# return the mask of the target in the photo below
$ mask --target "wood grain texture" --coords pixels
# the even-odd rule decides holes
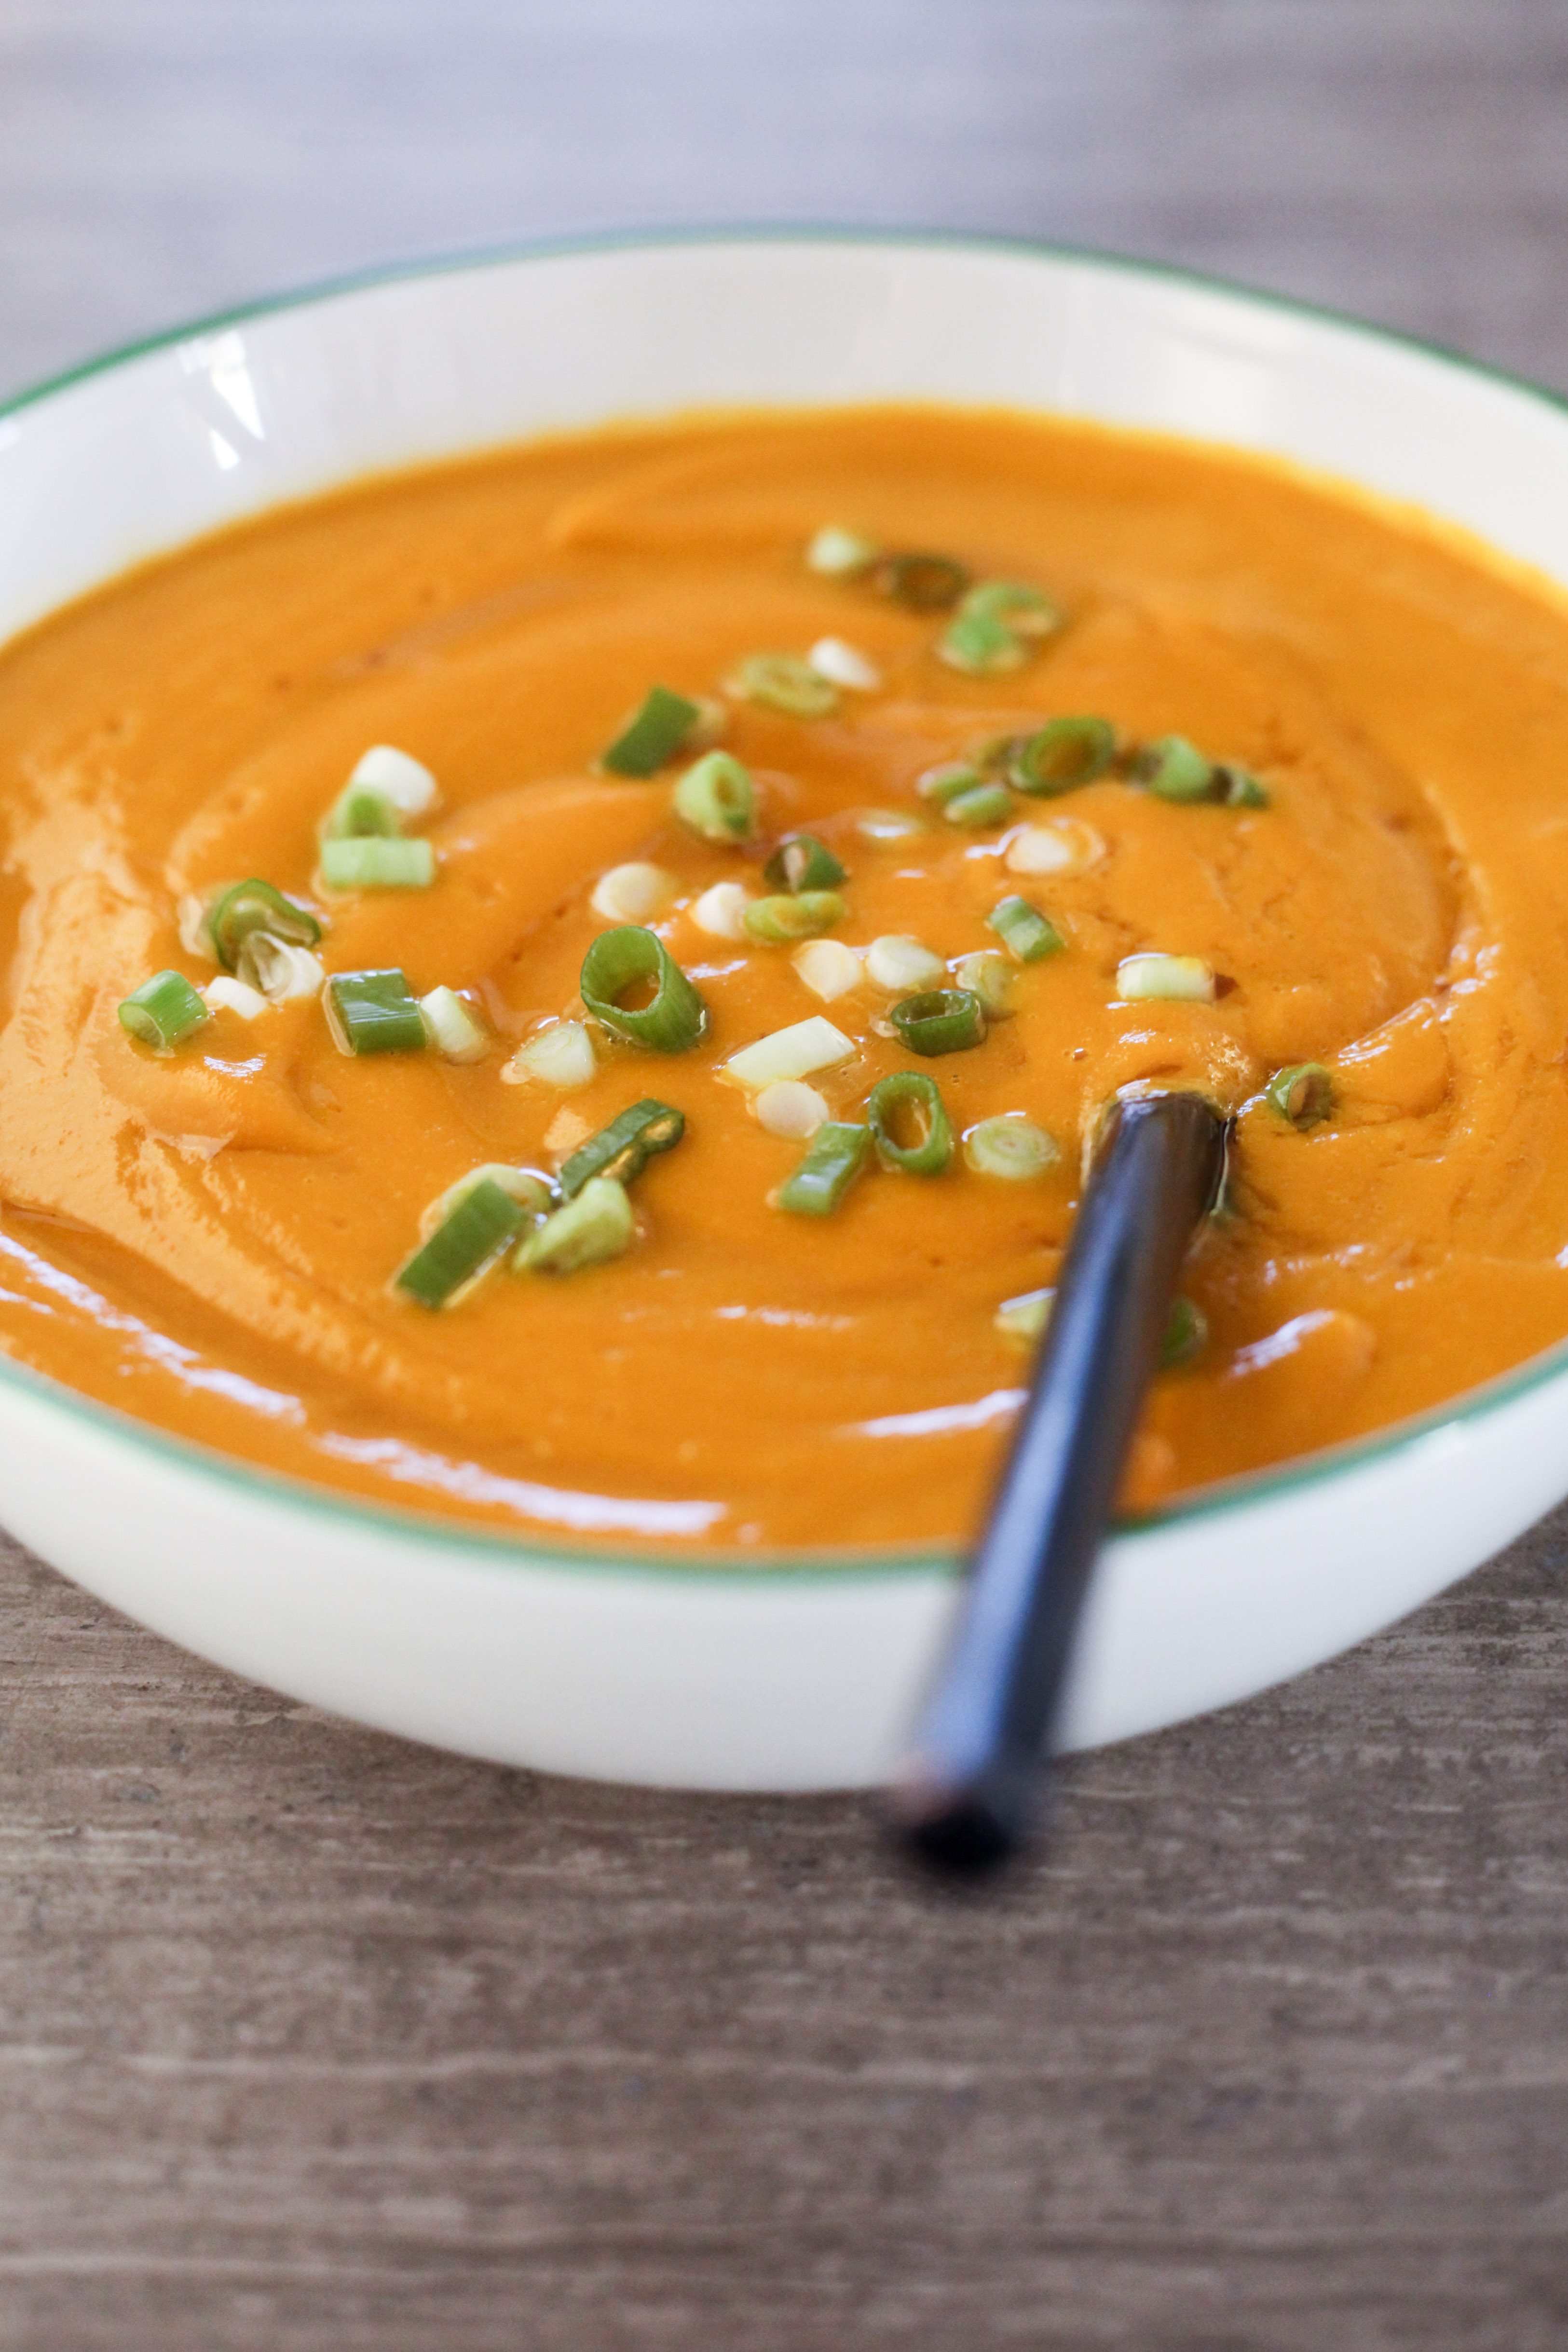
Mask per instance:
[[[0,2352],[843,2352],[1028,2347],[1046,2352],[1554,2352],[1568,2341],[1568,1513],[1402,1628],[1250,1706],[1084,1760],[1071,1776],[1054,1854],[994,1901],[940,1901],[879,1856],[862,1805],[633,1794],[482,1768],[354,1730],[182,1656],[11,1549],[0,1563]],[[0,0],[0,379],[12,385],[115,339],[306,276],[410,251],[605,223],[773,215],[948,222],[1111,244],[1228,271],[1378,316],[1568,385],[1568,12],[1531,0],[578,0],[571,11],[537,0]]]

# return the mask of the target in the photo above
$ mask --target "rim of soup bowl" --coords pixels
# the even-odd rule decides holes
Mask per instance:
[[[1568,397],[1529,377],[1410,331],[1383,327],[1336,308],[1177,264],[1111,250],[996,233],[830,223],[760,222],[585,232],[505,242],[342,272],[191,319],[108,349],[0,400],[0,425],[67,392],[198,338],[384,288],[537,261],[618,253],[797,244],[994,255],[1074,264],[1151,283],[1191,287],[1251,310],[1329,325],[1378,348],[1415,353],[1436,367],[1530,397],[1568,420]],[[311,1515],[373,1528],[415,1547],[451,1546],[504,1567],[521,1559],[652,1580],[823,1580],[836,1584],[952,1570],[965,1539],[691,1550],[676,1541],[634,1545],[591,1534],[569,1541],[545,1531],[458,1518],[433,1507],[374,1501],[254,1464],[116,1409],[0,1352],[0,1390],[18,1390],[185,1471]],[[1271,1466],[1218,1480],[1112,1526],[1116,1540],[1136,1546],[1292,1497],[1423,1448],[1436,1433],[1481,1423],[1568,1374],[1568,1337],[1488,1381],[1387,1427]]]

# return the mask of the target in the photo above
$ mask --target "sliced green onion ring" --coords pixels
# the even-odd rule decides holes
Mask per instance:
[[[1266,788],[1251,772],[1234,764],[1223,763],[1215,766],[1214,772],[1213,797],[1220,805],[1235,808],[1262,809],[1270,806],[1270,797]]]
[[[540,1223],[559,1204],[557,1186],[540,1171],[510,1163],[482,1163],[466,1172],[427,1206],[420,1220],[420,1239],[428,1239],[448,1215],[481,1181],[491,1181],[516,1202],[531,1224]]]
[[[755,830],[757,796],[750,771],[732,754],[718,750],[709,751],[681,776],[674,790],[672,803],[676,814],[692,830],[704,838],[718,842],[746,841]]]
[[[216,959],[226,971],[236,971],[244,940],[252,931],[264,931],[291,945],[315,947],[322,937],[322,926],[311,911],[263,879],[251,877],[229,887],[206,908],[205,926]]]
[[[1061,950],[1066,943],[1053,923],[1026,899],[1013,893],[1000,900],[986,920],[987,927],[994,930],[1019,962],[1030,965]]]
[[[1008,768],[1009,780],[1017,791],[1032,797],[1052,797],[1072,791],[1096,780],[1110,769],[1116,754],[1116,731],[1109,719],[1094,715],[1059,716],[1026,739],[1012,756]]]
[[[844,919],[847,910],[844,899],[836,891],[813,889],[795,895],[774,895],[751,902],[744,910],[742,923],[747,936],[766,945],[792,944],[824,934]]]
[[[428,1309],[447,1306],[512,1241],[527,1219],[521,1203],[486,1174],[471,1184],[395,1276],[395,1286]]]
[[[911,1051],[925,1056],[934,1056],[980,1045],[986,1032],[981,1000],[970,990],[939,988],[912,994],[891,1007],[888,1017],[903,1044]]]
[[[990,828],[1006,823],[1014,814],[1014,800],[1005,785],[997,782],[984,782],[960,793],[946,801],[942,813],[948,823],[972,829]]]
[[[211,1009],[193,983],[179,971],[167,968],[139,985],[118,1007],[118,1019],[130,1035],[155,1051],[166,1053],[213,1017]]]
[[[1188,803],[1207,801],[1215,796],[1215,765],[1187,739],[1178,734],[1168,734],[1142,747],[1133,763],[1133,775],[1151,793],[1172,802]]]
[[[899,1172],[928,1177],[941,1174],[952,1161],[954,1146],[952,1130],[936,1082],[921,1072],[897,1071],[879,1081],[868,1097],[867,1118],[882,1165]],[[899,1135],[913,1124],[917,1139],[911,1143],[901,1142]]]
[[[865,1163],[870,1141],[869,1128],[860,1123],[828,1121],[817,1128],[795,1169],[773,1196],[774,1206],[792,1213],[824,1217],[837,1210],[852,1181]]]
[[[1033,1181],[1060,1162],[1061,1153],[1050,1133],[1022,1115],[1004,1114],[983,1120],[964,1134],[963,1151],[966,1161],[977,1173],[1015,1181]]]
[[[1029,649],[1023,638],[1002,619],[987,614],[960,610],[948,625],[936,645],[938,656],[947,666],[971,677],[1002,676],[1023,667],[1029,657]]]
[[[1159,1355],[1159,1370],[1171,1370],[1192,1360],[1205,1345],[1208,1336],[1207,1321],[1201,1309],[1186,1297],[1179,1296],[1173,1302],[1161,1344]]]
[[[600,756],[600,766],[614,774],[630,778],[650,778],[685,749],[703,716],[700,704],[657,684],[649,689],[641,706]]]
[[[463,1066],[483,1059],[489,1046],[489,1034],[473,1008],[449,986],[440,985],[418,1000],[429,1043],[448,1060]]]
[[[684,1052],[698,1044],[708,1031],[710,1015],[702,996],[655,934],[643,927],[620,926],[602,933],[590,946],[581,969],[580,990],[585,1007],[612,1034],[628,1043],[661,1053]],[[638,984],[653,988],[650,1001],[638,1009],[626,1009],[618,1000]]]
[[[1271,1108],[1292,1127],[1302,1129],[1331,1117],[1335,1105],[1335,1089],[1331,1073],[1321,1064],[1307,1063],[1284,1067],[1272,1077],[1266,1089],[1266,1097]]]
[[[877,593],[913,611],[926,613],[950,610],[956,604],[969,584],[971,575],[962,564],[940,553],[911,551],[884,557],[876,566],[870,577]]]
[[[1016,1010],[1015,1001],[1018,979],[1017,967],[997,950],[974,950],[953,961],[951,967],[955,984],[979,997],[987,1023],[1011,1016]]]
[[[773,890],[795,894],[834,890],[847,878],[845,868],[829,849],[813,835],[803,833],[790,835],[782,841],[763,867],[763,878]]]
[[[1031,1344],[1038,1340],[1046,1330],[1054,1304],[1055,1287],[1044,1287],[1006,1299],[997,1308],[993,1318],[994,1328],[1004,1336]]]
[[[624,1254],[635,1237],[635,1221],[625,1188],[611,1177],[591,1177],[574,1198],[550,1216],[521,1243],[510,1262],[514,1271],[565,1276]]]
[[[419,1004],[403,971],[395,968],[333,974],[328,981],[322,999],[329,1028],[339,1052],[355,1056],[384,1052],[425,1050],[428,1038]]]
[[[920,797],[942,806],[984,784],[987,779],[979,766],[964,761],[939,762],[916,778],[915,790]]]
[[[432,886],[436,873],[436,856],[431,843],[423,837],[353,836],[326,840],[321,845],[319,867],[321,883],[329,889],[345,891],[387,888],[426,888]]]
[[[790,717],[809,720],[830,716],[839,708],[839,689],[801,656],[782,653],[761,652],[743,657],[728,680],[728,689],[742,698]]]
[[[874,541],[861,532],[842,525],[827,524],[818,530],[806,547],[805,560],[807,568],[823,578],[850,578],[868,569],[878,558],[881,551]]]
[[[642,1171],[649,1157],[668,1150],[682,1139],[686,1122],[681,1110],[654,1098],[644,1098],[623,1111],[571,1153],[561,1168],[558,1183],[563,1199],[572,1200],[594,1177],[613,1177],[623,1185],[629,1184]]]
[[[960,614],[979,616],[1005,624],[1016,635],[1024,637],[1049,635],[1063,626],[1063,614],[1055,602],[1032,583],[990,578],[977,583],[963,594],[959,607]]]

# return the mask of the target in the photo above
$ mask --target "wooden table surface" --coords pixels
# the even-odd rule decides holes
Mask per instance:
[[[859,1802],[692,1799],[556,1781],[463,1762],[341,1725],[183,1656],[12,1549],[0,1558],[0,2340],[4,2352],[834,2352],[1026,2347],[1054,2352],[1547,2352],[1568,2340],[1568,1515],[1403,1626],[1251,1706],[1085,1760],[1071,1778],[1054,1856],[987,1902],[936,1901],[879,1860]],[[1357,310],[1568,385],[1568,13],[1548,0],[5,0],[0,6],[0,381],[9,385],[190,312],[362,261],[571,226],[751,215],[936,222],[1037,233],[1181,258]]]

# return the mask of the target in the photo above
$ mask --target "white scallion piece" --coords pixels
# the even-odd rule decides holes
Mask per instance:
[[[860,813],[856,821],[856,832],[868,842],[894,846],[912,837],[925,833],[929,828],[923,819],[910,812],[868,809]]]
[[[843,525],[826,525],[815,534],[805,551],[806,567],[822,577],[848,578],[870,566],[880,551],[877,544],[863,535]]]
[[[489,1044],[489,1033],[471,1007],[451,988],[442,984],[418,999],[419,1011],[431,1044],[444,1057],[457,1064],[470,1064],[483,1057]]]
[[[392,746],[382,744],[369,748],[354,766],[349,780],[350,788],[374,793],[393,805],[404,816],[420,815],[432,807],[439,793],[436,778],[428,769],[410,755]]]
[[[718,1075],[752,1093],[779,1081],[804,1078],[854,1056],[856,1044],[823,1016],[814,1016],[762,1038],[730,1058]]]
[[[1055,1289],[1047,1287],[1019,1295],[1002,1303],[994,1315],[994,1328],[1003,1336],[1026,1342],[1034,1342],[1040,1338],[1048,1321],[1054,1302]]]
[[[601,877],[589,901],[594,911],[614,924],[643,925],[667,907],[677,893],[676,878],[654,864],[633,860],[611,868]]]
[[[575,1020],[561,1020],[544,1028],[520,1045],[500,1074],[504,1082],[515,1085],[537,1078],[564,1093],[590,1083],[597,1072],[597,1061],[592,1039],[584,1024]]]
[[[829,1105],[819,1092],[801,1080],[777,1080],[761,1089],[753,1097],[753,1108],[759,1124],[775,1137],[801,1140],[808,1139],[829,1117]]]
[[[917,939],[905,935],[884,935],[874,940],[866,953],[866,972],[873,983],[890,993],[902,995],[942,987],[947,976],[945,961]]]
[[[1215,994],[1215,977],[1211,966],[1198,958],[1145,951],[1122,960],[1117,967],[1118,997],[1130,1001],[1152,1000],[1212,1002]]]
[[[212,961],[216,960],[211,938],[206,927],[207,898],[195,894],[186,894],[179,900],[176,914],[178,932],[182,947],[187,954]],[[221,888],[216,895],[220,897],[224,894]]]
[[[239,961],[243,971],[270,1003],[278,1003],[297,999],[313,999],[321,993],[324,980],[323,966],[312,950],[258,931],[250,933],[242,944]]]
[[[883,684],[881,673],[864,653],[844,639],[830,635],[821,638],[809,648],[806,658],[811,667],[837,686],[858,692],[876,692]]]
[[[744,938],[743,919],[746,908],[752,903],[750,893],[738,881],[721,881],[702,893],[690,908],[691,919],[698,928],[711,937],[738,941]]]
[[[1019,874],[1071,877],[1086,873],[1101,861],[1107,853],[1103,838],[1089,824],[1075,818],[1059,818],[1039,824],[1026,824],[1010,836],[1005,845],[1005,863],[1008,870]]]
[[[228,975],[219,975],[205,985],[200,992],[211,1011],[232,1010],[248,1022],[268,1009],[268,1000],[260,992]]]
[[[806,941],[791,956],[792,966],[805,986],[825,1002],[832,1002],[856,987],[863,977],[862,951],[828,937]]]

